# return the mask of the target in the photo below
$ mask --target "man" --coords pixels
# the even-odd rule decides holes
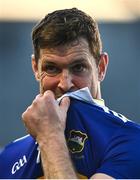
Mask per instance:
[[[15,141],[4,150],[0,158],[0,163],[1,167],[0,174],[0,178],[37,178],[42,175],[44,178],[63,179],[90,178],[96,179],[127,178],[140,178],[139,168],[140,162],[140,156],[139,152],[140,146],[140,127],[134,123],[129,121],[121,115],[108,109],[101,98],[100,82],[104,80],[108,63],[108,55],[102,52],[102,47],[97,24],[93,19],[80,10],[74,8],[56,11],[48,15],[40,22],[36,26],[33,30],[32,36],[34,49],[34,54],[32,57],[32,66],[35,77],[40,85],[40,94],[36,96],[32,103],[25,111],[22,116],[25,125],[30,135]],[[11,150],[14,154],[12,158],[9,156]],[[7,164],[8,170],[5,174],[4,169]],[[3,162],[6,156],[8,162]]]

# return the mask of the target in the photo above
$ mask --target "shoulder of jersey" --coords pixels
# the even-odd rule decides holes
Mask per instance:
[[[21,148],[21,152],[25,150],[23,149],[26,149],[36,143],[35,140],[29,135],[27,135],[22,137],[18,139],[17,139],[10,143],[6,146],[5,147],[2,151],[1,153],[5,153],[7,151],[10,153],[11,150],[11,153],[16,152],[13,150],[19,151]]]
[[[96,103],[92,104],[87,102],[79,101],[81,100],[72,99],[71,108],[72,111],[75,111],[75,109],[84,114],[84,113],[88,116],[89,116],[94,113],[94,114],[98,115],[103,116],[109,119],[113,119],[116,120],[121,123],[124,123],[130,120],[125,117],[125,116],[110,109],[106,106],[103,104]]]
[[[24,170],[25,166],[29,161],[30,157],[32,157],[36,156],[37,152],[37,148],[38,146],[34,139],[29,135],[28,135],[21,138],[17,139],[11,143],[6,146],[2,151],[0,154],[0,178],[16,178],[16,174],[21,173],[21,175]]]

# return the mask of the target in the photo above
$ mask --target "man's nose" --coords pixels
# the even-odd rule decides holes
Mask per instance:
[[[72,81],[73,79],[72,74],[68,71],[70,70],[64,69],[61,74],[60,77],[58,87],[64,92],[65,92],[69,91],[73,89],[74,85]]]

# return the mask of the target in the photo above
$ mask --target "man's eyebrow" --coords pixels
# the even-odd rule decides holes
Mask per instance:
[[[79,58],[81,59],[76,59],[71,62],[70,64],[75,64],[83,62],[85,62],[87,61],[83,58]]]
[[[43,59],[42,62],[42,64],[46,65],[44,64],[48,65],[46,64],[51,65],[56,65],[58,63],[56,63],[51,60],[47,59]]]
[[[50,64],[55,65],[57,63],[50,61],[44,61],[45,64]]]

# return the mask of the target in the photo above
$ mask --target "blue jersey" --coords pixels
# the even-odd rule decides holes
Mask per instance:
[[[71,95],[71,104],[68,111],[66,127],[65,134],[69,151],[74,165],[77,173],[81,177],[90,178],[93,174],[98,173],[104,173],[117,179],[140,179],[140,126],[133,122],[128,120],[123,116],[115,112],[110,110],[104,105],[100,105],[94,101],[89,97],[84,99],[80,94]],[[20,179],[24,178],[29,179],[34,179],[43,176],[43,170],[42,170],[40,153],[38,145],[34,139],[29,135],[24,137],[13,142],[7,146],[5,148],[0,155],[0,178],[2,179],[6,178],[11,179]]]

